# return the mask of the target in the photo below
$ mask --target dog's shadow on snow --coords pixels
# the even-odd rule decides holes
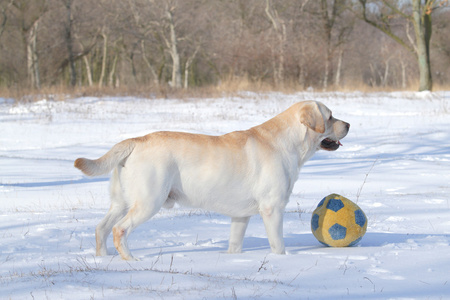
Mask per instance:
[[[109,181],[109,177],[102,177],[94,178],[82,177],[82,178],[71,180],[63,180],[36,182],[13,183],[0,183],[0,187],[11,187],[32,188],[36,188],[49,187],[65,185],[80,184],[103,182]]]
[[[417,242],[417,240],[421,240],[420,243],[435,243],[432,237],[441,237],[450,238],[450,235],[442,234],[407,234],[391,233],[367,232],[362,239],[357,245],[340,249],[356,249],[367,248],[380,247],[398,244],[409,244]],[[339,249],[322,245],[312,234],[303,233],[305,234],[285,234],[285,238],[286,249],[289,254],[293,255],[316,250],[331,249]],[[145,254],[146,257],[162,254],[166,255],[175,254],[192,253],[215,252],[226,253],[228,246],[228,240],[215,241],[212,245],[206,246],[199,246],[195,248],[187,247],[185,251],[181,245],[166,246],[162,248],[158,248],[158,252],[154,253],[155,247],[149,251],[152,253]],[[270,254],[270,246],[267,238],[263,237],[247,237],[244,239],[243,252],[246,253],[257,251],[266,251]],[[149,248],[134,249],[141,252],[148,252]]]

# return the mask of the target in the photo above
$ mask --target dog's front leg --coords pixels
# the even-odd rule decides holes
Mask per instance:
[[[243,241],[245,233],[246,230],[250,219],[250,217],[241,217],[239,218],[232,218],[231,226],[231,230],[229,244],[228,253],[241,253],[242,251]]]
[[[285,254],[285,246],[283,236],[283,222],[284,208],[276,207],[266,207],[261,209],[260,213],[262,217],[264,223],[268,238],[271,249],[272,252],[276,254]]]

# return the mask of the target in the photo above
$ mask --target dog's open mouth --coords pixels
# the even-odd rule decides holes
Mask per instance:
[[[339,142],[341,141],[334,141],[328,138],[327,138],[323,140],[322,141],[320,145],[321,148],[328,151],[334,151],[338,149],[338,148],[343,145]]]

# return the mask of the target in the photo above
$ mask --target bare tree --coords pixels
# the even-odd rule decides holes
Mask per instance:
[[[277,39],[276,43],[272,43],[274,50],[274,77],[275,85],[281,85],[284,80],[284,74],[285,52],[285,45],[287,37],[285,21],[279,16],[277,10],[274,9],[272,4],[270,0],[266,0],[265,13],[268,18],[269,19],[273,29],[273,31]]]
[[[188,88],[189,84],[189,71],[190,67],[196,56],[200,48],[200,45],[198,45],[195,50],[193,54],[187,58],[185,66],[184,83],[183,87],[186,89]]]
[[[75,38],[78,43],[81,50],[84,55],[83,56],[83,61],[85,65],[86,71],[86,77],[88,84],[88,86],[93,86],[93,82],[91,65],[88,58],[88,54],[93,47],[95,46],[96,42],[96,36],[95,36],[89,41],[87,46],[85,46],[79,37],[75,36]]]
[[[13,0],[9,0],[8,2],[5,2],[0,5],[1,16],[0,29],[0,37],[1,37],[5,29],[8,18],[7,12],[6,12],[9,7],[13,4]]]
[[[343,23],[342,16],[346,9],[346,0],[334,0],[330,1],[326,0],[320,0],[320,12],[325,39],[326,54],[323,78],[323,87],[324,89],[328,88],[328,83],[333,72],[332,73],[333,60],[336,49],[344,43],[349,32],[353,28],[353,23],[347,21],[348,24],[340,24],[336,26],[338,22]],[[340,80],[340,73],[342,64],[343,50],[340,49],[338,60],[338,69],[336,76],[335,83],[339,84]]]
[[[103,40],[103,46],[102,57],[101,68],[100,77],[98,81],[98,85],[100,89],[103,85],[104,78],[106,70],[106,63],[108,55],[107,53],[108,47],[108,35],[104,26],[101,31],[101,36]]]
[[[41,83],[40,82],[40,77],[38,57],[37,50],[37,35],[39,22],[38,18],[31,27],[28,32],[27,39],[27,65],[31,80],[31,85],[40,90]]]
[[[143,59],[149,70],[153,78],[153,81],[156,86],[159,86],[159,77],[154,66],[150,61],[146,54],[145,41],[143,40],[142,39],[140,44],[141,46],[141,51]]]
[[[48,11],[47,0],[42,0],[31,2],[24,0],[16,0],[9,3],[16,9],[16,18],[21,30],[26,50],[27,73],[29,82],[32,87],[39,89],[41,85],[38,54],[37,47],[37,40],[39,23],[41,19],[45,14]]]
[[[181,75],[181,67],[180,56],[178,48],[178,40],[176,30],[176,26],[174,20],[174,16],[173,16],[176,6],[169,6],[169,3],[166,3],[165,11],[165,15],[168,23],[169,31],[169,39],[163,33],[163,37],[166,44],[169,52],[172,59],[172,75],[171,86],[175,88],[182,88]]]
[[[324,28],[326,49],[325,70],[323,78],[323,87],[326,89],[328,86],[328,80],[330,72],[331,63],[332,57],[332,48],[331,44],[332,30],[335,23],[338,10],[340,8],[342,0],[334,0],[331,6],[331,9],[329,9],[327,0],[320,0],[320,10],[322,19],[322,23]]]
[[[419,75],[420,80],[419,87],[420,91],[432,89],[432,81],[430,59],[430,42],[432,31],[431,17],[433,11],[441,6],[442,2],[434,0],[387,1],[389,0],[374,1],[379,5],[379,11],[373,11],[374,18],[369,17],[368,0],[359,0],[361,7],[361,11],[359,15],[365,22],[376,28],[386,34],[402,46],[415,55],[418,63]],[[407,39],[395,32],[391,25],[391,20],[398,16],[413,24],[415,35],[415,40],[410,36],[408,31],[406,31]],[[407,24],[405,28],[409,28]]]
[[[76,85],[77,75],[75,65],[75,59],[76,61],[74,50],[74,37],[73,30],[74,32],[73,23],[73,15],[72,11],[74,0],[61,0],[66,10],[65,34],[65,43],[67,48],[68,56],[68,62],[70,73],[70,84],[72,87]]]
[[[147,0],[146,2],[142,2],[135,0],[129,0],[130,11],[137,29],[136,34],[140,40],[136,42],[141,51],[142,57],[145,64],[152,75],[154,84],[158,85],[160,81],[160,73],[156,70],[155,61],[159,59],[150,59],[149,52],[152,50],[147,48],[147,44],[160,45],[165,51],[153,53],[153,55],[160,55],[164,56],[166,51],[170,57],[172,62],[171,78],[169,82],[172,87],[177,88],[182,88],[181,61],[181,53],[179,45],[177,14],[180,3],[177,1],[168,0],[162,1]],[[165,65],[165,58],[162,58],[161,60]]]
[[[295,7],[293,17],[292,27],[293,35],[296,39],[296,43],[293,43],[294,47],[294,56],[296,61],[297,69],[297,81],[302,88],[305,88],[306,84],[306,77],[307,69],[306,64],[307,58],[306,60],[307,54],[306,53],[308,37],[307,38],[307,33],[303,28],[311,28],[308,23],[308,16],[305,12],[305,8],[307,7],[309,0],[298,1],[300,2]]]

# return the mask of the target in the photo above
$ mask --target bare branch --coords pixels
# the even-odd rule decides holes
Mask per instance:
[[[392,11],[406,19],[411,20],[412,20],[412,16],[406,14],[402,11],[396,6],[389,1],[387,0],[383,0],[383,3],[392,10]]]
[[[0,26],[0,38],[3,33],[7,22],[8,18],[6,11],[13,3],[13,0],[9,0],[11,1],[5,6],[7,7],[2,7],[1,11],[2,17],[3,18],[1,23]]]
[[[399,44],[405,48],[409,51],[413,53],[415,53],[415,52],[414,48],[409,45],[400,37],[393,32],[390,27],[386,22],[383,22],[383,24],[380,24],[375,21],[369,19],[367,16],[366,6],[367,2],[366,0],[359,0],[362,9],[362,13],[359,17],[367,23],[383,32]]]

